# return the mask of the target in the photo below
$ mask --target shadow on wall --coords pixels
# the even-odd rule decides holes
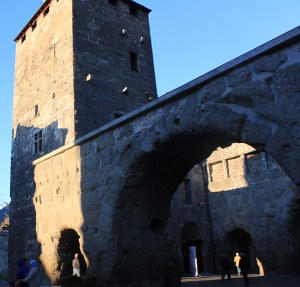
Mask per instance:
[[[9,277],[14,280],[17,268],[16,263],[20,258],[33,259],[39,261],[39,256],[41,252],[41,246],[37,240],[36,225],[36,212],[35,205],[41,203],[41,198],[35,197],[36,185],[34,178],[34,170],[33,161],[46,154],[60,147],[65,144],[67,133],[67,129],[62,129],[58,128],[58,122],[56,121],[44,128],[19,126],[13,131],[11,165],[11,192],[9,245]]]

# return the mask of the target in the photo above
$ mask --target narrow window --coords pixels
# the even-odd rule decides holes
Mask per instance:
[[[26,34],[24,34],[21,38],[21,43],[23,43],[26,39]]]
[[[131,14],[135,16],[139,15],[138,14],[138,10],[137,7],[130,5],[129,8],[130,15]]]
[[[49,6],[44,10],[43,14],[44,18],[49,12]]]
[[[137,54],[133,52],[130,52],[131,69],[133,71],[139,72],[138,71],[138,63]]]
[[[120,112],[115,112],[114,115],[115,119],[119,118],[124,115]]]
[[[35,118],[37,115],[38,117],[39,109],[38,105],[35,105],[34,110],[34,114]]]
[[[187,178],[185,178],[183,182],[183,186],[184,198],[185,203],[190,204],[192,203],[191,185],[191,180]]]
[[[109,4],[116,6],[117,4],[117,0],[108,0]]]
[[[35,22],[31,25],[32,31],[34,31],[37,26],[37,22]]]
[[[39,131],[35,133],[34,134],[34,154],[36,154],[40,152],[42,152],[42,143],[43,145],[42,136],[42,130]]]

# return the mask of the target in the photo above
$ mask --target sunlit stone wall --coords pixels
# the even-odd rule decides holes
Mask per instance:
[[[296,247],[295,242],[296,236],[293,229],[295,203],[297,196],[297,190],[292,181],[278,165],[271,156],[263,152],[257,152],[251,147],[244,144],[233,144],[228,148],[216,150],[207,161],[207,166],[210,194],[209,198],[212,218],[213,233],[216,244],[216,256],[228,251],[228,246],[233,258],[234,252],[242,250],[231,250],[229,245],[234,242],[226,242],[226,238],[231,232],[242,230],[250,234],[253,241],[253,252],[262,263],[266,272],[274,272],[280,270],[285,273],[295,273]],[[235,164],[228,163],[235,160]],[[214,168],[219,164],[219,169]]]

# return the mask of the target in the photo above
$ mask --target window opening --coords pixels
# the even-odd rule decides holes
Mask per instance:
[[[191,180],[187,178],[185,178],[183,182],[184,197],[185,203],[190,204],[192,203],[192,197],[191,184]]]
[[[34,31],[37,26],[37,22],[35,22],[31,25],[32,31]]]
[[[114,115],[115,119],[119,118],[124,115],[120,112],[115,112]]]
[[[34,110],[34,116],[38,116],[39,109],[38,105],[35,105]]]
[[[44,18],[49,12],[49,6],[44,10],[43,14]]]
[[[117,0],[108,0],[109,4],[116,6],[117,4]]]
[[[137,16],[138,15],[138,11],[137,7],[131,5],[130,4],[129,9],[130,14]]]
[[[131,69],[133,71],[139,72],[138,71],[138,63],[137,54],[133,52],[130,52]]]
[[[42,136],[42,130],[39,131],[35,133],[34,134],[34,154],[37,154],[38,152],[42,152],[42,143],[43,145]]]

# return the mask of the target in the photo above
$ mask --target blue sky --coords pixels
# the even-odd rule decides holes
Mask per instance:
[[[151,9],[150,22],[158,94],[162,95],[186,83],[260,45],[300,25],[299,13],[300,9],[300,0],[176,0],[138,0],[137,2]],[[32,16],[42,4],[43,0],[11,0],[7,1],[1,0],[0,21],[1,26],[0,33],[0,93],[1,97],[0,108],[0,133],[1,137],[0,178],[0,203],[9,201],[10,162],[13,91],[15,46],[14,39]]]

